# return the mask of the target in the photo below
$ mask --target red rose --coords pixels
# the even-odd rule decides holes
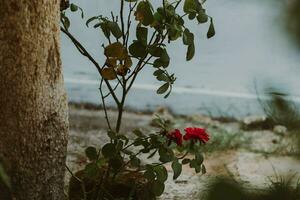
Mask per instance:
[[[170,140],[174,141],[177,145],[181,146],[182,144],[182,136],[181,132],[177,129],[175,129],[175,130],[167,134],[167,136]]]
[[[207,132],[206,133],[206,129],[193,127],[190,127],[185,129],[186,134],[183,137],[184,140],[198,140],[204,143],[208,142],[209,140],[209,136]]]

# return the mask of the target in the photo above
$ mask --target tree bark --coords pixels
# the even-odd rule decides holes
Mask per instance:
[[[64,199],[63,189],[64,185],[64,170],[67,142],[68,124],[67,99],[63,83],[60,55],[60,31],[59,27],[60,9],[60,0],[0,0],[0,157],[5,162],[12,180],[12,193],[16,200],[59,200]]]

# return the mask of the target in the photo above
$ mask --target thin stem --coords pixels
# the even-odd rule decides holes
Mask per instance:
[[[107,111],[107,109],[105,101],[105,95],[104,97],[102,89],[103,87],[103,79],[102,77],[100,84],[99,90],[100,90],[101,97],[103,108],[105,114],[105,118],[109,129],[112,130],[112,129],[109,118]]]
[[[121,0],[120,16],[121,20],[121,26],[123,41],[123,45],[125,45],[126,41],[125,29],[124,20],[124,0]]]
[[[183,156],[176,158],[179,160],[181,160],[185,158],[188,154],[188,152],[186,152]],[[159,163],[153,166],[155,167],[163,165],[170,162],[170,161],[166,162]]]
[[[136,141],[132,143],[123,148],[122,151],[123,151],[136,144]],[[151,138],[150,136],[148,137],[143,138],[143,140],[147,140]]]
[[[166,18],[166,4],[165,0],[161,0],[163,1],[163,6],[165,18]]]
[[[135,8],[137,5],[138,1],[136,2],[135,3],[132,7],[132,2],[129,2],[129,12],[127,22],[127,26],[126,37],[126,41],[125,46],[127,49],[128,45],[129,38],[130,32],[131,22],[130,18],[131,20],[132,13]]]
[[[175,8],[176,10],[177,8],[182,1],[183,0],[179,0],[176,5]]]
[[[119,133],[121,125],[123,112],[125,101],[127,93],[126,91],[127,85],[126,87],[127,82],[125,78],[124,77],[123,75],[122,77],[122,82],[123,80],[122,89],[122,97],[120,103],[118,107],[118,116],[116,126],[116,132]]]
[[[117,82],[117,83],[113,89],[113,91],[117,91],[116,90],[120,84],[120,82]],[[108,92],[105,96],[104,94],[104,99],[111,95],[111,92]]]

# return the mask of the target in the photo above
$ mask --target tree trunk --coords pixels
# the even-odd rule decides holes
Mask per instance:
[[[60,0],[0,0],[0,157],[5,162],[12,180],[12,193],[16,200],[60,200],[64,199],[63,189],[64,185],[64,168],[67,142],[68,124],[67,99],[63,83],[60,55],[60,31],[59,27],[60,7]]]

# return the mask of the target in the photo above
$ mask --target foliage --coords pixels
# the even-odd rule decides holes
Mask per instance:
[[[155,199],[156,196],[160,196],[163,192],[165,187],[165,182],[168,177],[168,173],[164,164],[170,163],[173,171],[173,180],[177,179],[180,175],[182,171],[182,165],[188,165],[195,170],[196,173],[205,173],[206,169],[203,164],[202,145],[206,143],[208,135],[203,128],[201,135],[205,135],[205,139],[201,139],[200,133],[197,138],[185,138],[178,129],[176,132],[176,137],[172,134],[174,131],[165,120],[158,118],[154,121],[160,129],[153,133],[148,134],[144,133],[140,130],[133,130],[135,137],[132,141],[126,136],[112,131],[108,131],[108,135],[110,142],[106,144],[100,149],[93,147],[86,148],[85,153],[89,161],[84,170],[80,171],[80,177],[76,177],[78,184],[83,184],[80,194],[83,198],[83,193],[95,194],[100,190],[104,200],[111,196],[116,197],[114,193],[110,194],[112,190],[111,185],[119,183],[124,175],[129,172],[134,173],[126,175],[137,177],[135,181],[140,188],[146,188],[149,193],[147,199]],[[143,164],[140,157],[146,156],[149,159],[156,157],[157,161],[150,164]],[[132,199],[141,199],[136,196],[139,191],[135,191],[131,194],[125,195],[132,195]],[[74,197],[73,191],[77,188],[78,193],[78,186],[71,186],[70,196]],[[188,127],[185,131],[185,137],[190,131]],[[85,199],[95,199],[100,196],[95,195],[96,196]],[[131,186],[128,191],[133,190],[134,186]],[[85,185],[89,182],[93,187]],[[130,185],[127,181],[125,185]],[[192,134],[197,134],[197,131]],[[194,157],[187,156],[188,154]],[[97,185],[102,187],[96,187]]]
[[[150,0],[120,0],[120,8],[118,16],[111,12],[111,18],[100,15],[89,18],[86,22],[87,27],[92,26],[96,29],[100,29],[108,42],[102,44],[105,60],[100,64],[69,31],[71,22],[67,16],[67,12],[80,12],[82,18],[84,18],[83,10],[75,4],[70,4],[70,8],[61,12],[61,31],[67,35],[81,54],[89,59],[97,69],[101,80],[99,89],[108,127],[108,136],[111,141],[99,149],[88,147],[85,152],[89,160],[84,170],[74,174],[69,170],[72,175],[70,186],[72,190],[82,191],[76,196],[80,199],[111,199],[116,198],[113,187],[127,179],[125,185],[132,185],[126,189],[126,198],[139,199],[136,196],[139,191],[144,191],[148,199],[153,199],[163,193],[168,174],[164,164],[170,163],[174,173],[173,179],[179,178],[182,170],[182,165],[188,165],[197,172],[205,173],[206,169],[203,164],[203,158],[200,147],[207,142],[209,138],[205,130],[200,128],[187,128],[184,137],[179,130],[173,130],[167,122],[158,117],[156,123],[160,130],[153,133],[144,133],[139,130],[132,131],[137,137],[132,141],[120,132],[122,117],[126,98],[139,73],[147,66],[153,66],[153,76],[163,84],[157,90],[157,94],[162,94],[166,98],[170,95],[176,78],[174,74],[169,73],[170,58],[168,51],[167,44],[180,39],[187,48],[186,58],[187,62],[194,57],[196,51],[195,46],[194,35],[185,24],[186,19],[193,20],[200,24],[205,23],[210,23],[206,38],[211,38],[216,34],[212,18],[207,15],[202,3],[198,0],[180,0],[174,1],[162,0],[161,6],[154,8]],[[106,106],[106,98],[112,98],[118,109],[118,115],[115,127],[109,116]],[[158,155],[158,161],[151,164],[143,165],[139,156],[147,154],[149,159]],[[128,184],[130,176],[134,179],[136,184]],[[131,42],[129,38],[133,31],[136,38]],[[189,154],[193,154],[194,158],[185,158]],[[126,16],[124,11],[128,6],[128,11]]]

